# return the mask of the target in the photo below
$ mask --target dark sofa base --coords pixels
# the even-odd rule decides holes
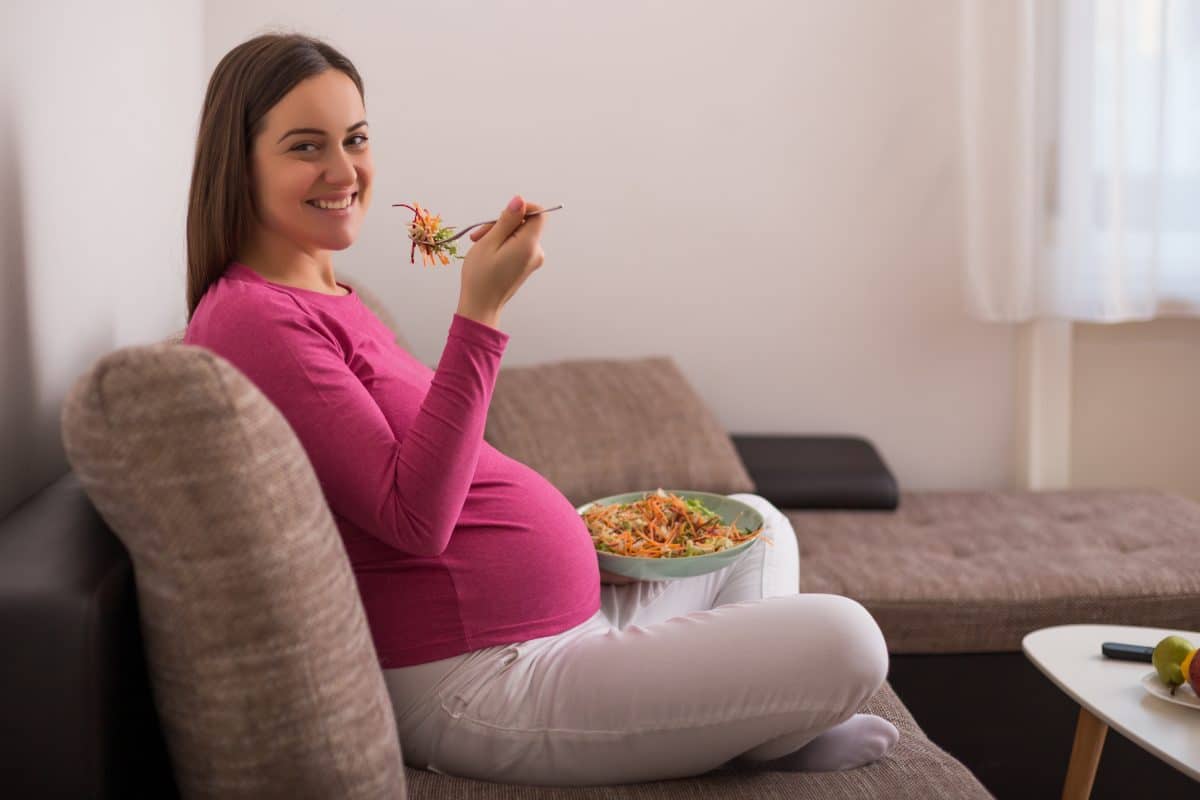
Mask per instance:
[[[889,682],[932,741],[966,765],[997,798],[1060,798],[1073,741],[1079,706],[1041,674],[1022,653],[983,653],[975,654],[894,655],[890,659]],[[1198,788],[1195,782],[1111,729],[1106,737],[1092,794],[1095,800],[1137,797],[1193,797]]]

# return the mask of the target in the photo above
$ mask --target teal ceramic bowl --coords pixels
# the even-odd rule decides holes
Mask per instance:
[[[732,548],[708,554],[667,558],[624,556],[596,550],[600,568],[609,572],[640,580],[668,580],[691,577],[716,571],[734,563],[760,537],[756,537]],[[676,494],[684,499],[695,499],[720,516],[723,524],[731,524],[735,520],[740,531],[760,529],[764,523],[762,515],[751,506],[723,495],[706,492],[662,489],[664,492]],[[615,495],[598,499],[580,506],[576,510],[582,515],[590,506],[635,502],[656,493],[658,489]]]

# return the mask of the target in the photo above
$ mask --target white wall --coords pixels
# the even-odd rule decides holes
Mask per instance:
[[[962,182],[957,135],[957,4],[940,0],[790,3],[762,0],[725,4],[618,2],[359,3],[348,6],[310,0],[210,0],[205,5],[205,75],[236,43],[271,28],[294,30],[326,38],[352,59],[364,77],[377,173],[374,201],[358,243],[335,257],[335,270],[364,280],[382,295],[423,362],[437,362],[458,295],[457,270],[410,265],[404,227],[411,214],[389,204],[417,200],[458,225],[491,218],[515,191],[543,204],[565,204],[548,219],[543,243],[547,261],[506,307],[500,325],[512,335],[505,365],[579,357],[673,356],[728,429],[741,432],[858,433],[875,441],[905,488],[1008,486],[1013,470],[1013,329],[968,319],[959,282]]]
[[[201,0],[165,3],[143,2],[63,2],[0,4],[0,246],[4,291],[0,293],[0,451],[0,516],[67,470],[59,427],[62,400],[77,377],[99,356],[125,345],[156,340],[181,325],[184,317],[184,219],[196,125],[203,94]]]
[[[1164,318],[1116,325],[1082,324],[1074,325],[1072,409],[1072,482],[1075,486],[1100,488],[1131,487],[1157,488],[1200,500],[1200,377],[1200,320],[1188,318]]]
[[[365,280],[382,295],[426,364],[437,361],[457,296],[457,272],[409,265],[401,215],[389,202],[419,200],[460,225],[492,216],[512,192],[567,207],[550,218],[544,243],[548,261],[506,308],[501,325],[512,334],[506,365],[576,357],[673,355],[730,431],[863,433],[878,444],[905,488],[1005,487],[1014,483],[1016,330],[967,318],[959,282],[962,180],[957,139],[956,4],[938,0],[783,3],[758,0],[731,8],[683,3],[548,3],[333,4],[252,0],[159,4],[142,2],[0,4],[0,382],[0,516],[65,470],[57,421],[66,389],[97,357],[123,345],[153,342],[183,326],[186,192],[203,89],[216,62],[232,45],[271,27],[301,30],[329,39],[355,61],[366,79],[379,186],[361,240],[334,260],[339,272]],[[1178,320],[1076,328],[1073,360],[1071,469],[1075,486],[1152,485],[1200,497],[1195,441],[1197,327]],[[416,82],[434,82],[436,108],[414,99]]]

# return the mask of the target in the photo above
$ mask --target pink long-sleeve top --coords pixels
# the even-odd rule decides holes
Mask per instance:
[[[600,607],[598,561],[585,523],[564,495],[535,470],[495,449],[483,439],[487,411],[509,335],[485,324],[454,313],[440,361],[433,371],[397,345],[391,331],[366,307],[350,286],[339,284],[348,294],[335,295],[273,283],[235,260],[202,297],[187,328],[183,343],[206,347],[234,364],[283,413],[306,451],[345,544],[382,668],[416,665],[482,648],[556,634],[589,619]]]

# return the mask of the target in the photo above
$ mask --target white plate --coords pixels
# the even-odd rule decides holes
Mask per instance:
[[[1159,679],[1156,670],[1148,673],[1141,679],[1141,683],[1147,692],[1166,701],[1193,708],[1200,709],[1200,699],[1192,688],[1186,683],[1176,688],[1174,695],[1172,695],[1169,688]]]

